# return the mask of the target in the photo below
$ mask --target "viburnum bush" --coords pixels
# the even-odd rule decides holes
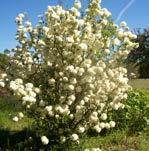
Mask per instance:
[[[117,110],[120,108],[124,108],[123,102],[127,97],[127,90],[130,88],[128,84],[127,71],[123,63],[131,49],[138,46],[131,41],[137,37],[130,32],[125,22],[121,22],[120,26],[115,25],[110,19],[111,13],[105,8],[101,8],[100,4],[100,0],[90,0],[88,7],[85,11],[84,16],[80,15],[79,9],[81,8],[81,4],[78,0],[74,2],[74,6],[70,10],[65,10],[60,6],[49,6],[43,17],[41,17],[38,24],[34,27],[33,27],[24,14],[19,14],[16,19],[17,29],[16,38],[19,43],[10,53],[10,64],[4,73],[1,74],[1,78],[0,85],[10,90],[22,104],[25,108],[24,113],[33,117],[36,124],[36,131],[41,138],[41,142],[45,145],[50,146],[53,142],[61,144],[71,142],[79,143],[79,138],[90,129],[92,129],[100,133],[102,129],[109,129],[115,127],[115,121],[111,121],[108,117],[108,114],[113,110]],[[20,118],[16,116],[15,119],[19,120]]]

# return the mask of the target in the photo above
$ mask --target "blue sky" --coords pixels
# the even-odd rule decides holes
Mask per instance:
[[[32,23],[35,24],[38,20],[37,16],[45,11],[48,5],[56,5],[58,2],[58,0],[1,0],[0,9],[0,49],[1,51],[7,48],[10,49],[10,48],[14,48],[16,44],[15,38],[16,26],[14,20],[18,13],[25,12],[27,13]],[[131,29],[136,28],[149,28],[149,0],[134,0],[134,2],[128,10],[124,13],[119,21],[121,21],[125,20],[128,24],[128,25]],[[102,0],[102,7],[106,7],[108,9],[112,12],[113,19],[115,20],[121,11],[130,1],[131,0]],[[73,1],[74,0],[61,0],[63,1],[65,5],[70,6],[72,5]],[[83,6],[85,7],[86,5],[86,1],[88,0],[82,0]]]

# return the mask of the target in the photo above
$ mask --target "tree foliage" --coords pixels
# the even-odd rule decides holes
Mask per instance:
[[[135,30],[134,31],[137,36],[137,39],[135,40],[138,44],[139,42],[139,47],[134,49],[135,50],[132,50],[128,56],[128,63],[132,63],[137,64],[135,65],[139,67],[139,78],[149,78],[149,29],[144,29],[143,31],[139,29]]]

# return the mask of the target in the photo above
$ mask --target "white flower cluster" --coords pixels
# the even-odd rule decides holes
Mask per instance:
[[[49,139],[45,136],[43,136],[42,135],[41,140],[43,144],[43,145],[47,145],[49,143]]]
[[[32,83],[23,84],[23,80],[19,79],[10,82],[10,88],[23,102],[23,104],[30,104],[28,105],[36,104],[40,109],[38,113],[40,112],[39,117],[35,119],[48,123],[43,125],[49,125],[49,135],[57,130],[57,131],[54,135],[58,135],[56,138],[63,142],[70,140],[79,143],[79,136],[84,133],[89,129],[93,129],[99,133],[105,128],[107,129],[115,127],[115,122],[109,119],[109,113],[112,109],[117,110],[120,108],[124,108],[123,102],[127,97],[127,91],[129,88],[127,75],[127,71],[122,63],[127,56],[130,50],[137,46],[137,44],[131,41],[137,37],[129,31],[126,23],[122,22],[119,27],[117,26],[109,20],[110,12],[106,9],[100,7],[100,0],[90,0],[89,5],[85,12],[84,16],[80,17],[79,9],[81,5],[79,1],[75,1],[74,5],[70,10],[65,10],[60,6],[49,6],[45,14],[45,24],[40,23],[32,29],[31,24],[28,20],[23,24],[24,15],[20,14],[16,19],[18,27],[17,35],[20,45],[16,48],[12,57],[12,61],[16,62],[17,69],[24,74],[18,76],[25,80]],[[50,137],[43,136],[41,140],[44,145],[48,144],[50,140]],[[40,94],[38,88],[36,88],[32,85],[37,85],[40,89]],[[34,50],[33,54],[30,52],[30,48]],[[37,93],[39,93],[39,97],[35,97]]]
[[[10,81],[10,89],[13,90],[14,93],[17,97],[21,98],[23,104],[28,105],[27,107],[31,107],[29,106],[33,104],[36,102],[36,94],[39,93],[40,89],[39,91],[39,88],[35,88],[32,83],[28,83],[24,85],[23,82],[23,80],[21,79],[17,79],[13,81]]]
[[[15,116],[11,119],[15,122],[18,122],[20,120],[24,117],[24,115],[21,111],[20,113],[19,111],[18,116]]]
[[[0,87],[5,87],[5,80],[7,76],[7,74],[5,73],[1,73],[0,76]]]

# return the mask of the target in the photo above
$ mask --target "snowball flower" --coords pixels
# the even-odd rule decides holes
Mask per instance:
[[[100,133],[102,129],[101,128],[99,125],[95,125],[97,126],[94,126],[94,129],[99,133]]]
[[[21,12],[18,16],[18,17],[23,18],[26,16],[22,13]]]
[[[74,6],[75,8],[80,9],[81,8],[81,4],[80,1],[76,0],[78,1],[75,1]]]
[[[68,90],[73,91],[74,90],[74,86],[72,85],[68,85]]]
[[[85,72],[84,68],[79,68],[78,71],[78,75],[81,76],[83,76],[81,75]]]
[[[31,22],[27,21],[25,23],[27,27],[31,27],[32,26]]]
[[[71,43],[75,42],[74,41],[73,37],[71,36],[69,37],[67,37],[66,40]]]
[[[31,88],[32,89],[33,88],[33,84],[32,83],[28,83],[24,86],[26,86],[26,88]]]
[[[49,143],[49,139],[45,136],[42,136],[41,139],[41,143],[42,141],[43,145],[47,145]]]
[[[43,45],[44,47],[45,43],[43,40],[39,40],[38,43],[39,45]]]
[[[103,122],[102,121],[99,125],[102,129],[105,128],[105,123]]]
[[[69,115],[70,119],[73,119],[74,115],[72,114]]]
[[[52,106],[47,106],[46,105],[45,110],[49,112],[52,111],[53,106],[52,108]]]
[[[30,91],[29,94],[31,97],[36,97],[36,93],[32,91]]]
[[[104,25],[107,25],[108,21],[109,20],[104,19],[100,22]]]
[[[85,129],[84,127],[79,127],[79,133],[84,133]]]
[[[77,134],[72,134],[71,138],[72,138],[73,141],[77,141],[79,138]]]
[[[63,81],[67,82],[68,80],[68,78],[67,77],[63,77]]]
[[[113,107],[116,111],[117,110],[119,109],[119,105],[118,104],[114,104]]]
[[[102,10],[105,16],[108,17],[112,14],[105,8],[102,9]]]
[[[80,13],[77,8],[73,7],[70,9],[73,13],[75,17],[76,16],[80,17]]]
[[[79,47],[84,51],[86,51],[88,47],[87,44],[83,43],[79,44]]]
[[[106,120],[107,119],[107,115],[108,114],[105,113],[101,114],[101,118],[102,120]]]
[[[5,73],[3,73],[0,75],[3,80],[7,75],[6,73]]]
[[[126,27],[127,25],[128,24],[124,21],[123,20],[120,24],[121,27]]]
[[[37,94],[38,92],[39,94],[40,90],[39,88],[35,88],[34,90]]]
[[[105,123],[105,128],[110,129],[110,124],[109,123]]]
[[[120,45],[120,40],[117,38],[116,37],[113,41],[113,44],[117,46],[118,45]]]
[[[43,30],[44,32],[48,33],[49,32],[49,28],[45,26],[44,25]]]
[[[14,116],[12,120],[16,122],[20,121],[19,120],[19,119],[16,115],[15,118]]]
[[[49,84],[54,84],[55,83],[55,79],[51,78],[50,80],[49,78]]]
[[[70,80],[71,85],[72,84],[76,84],[77,82],[78,81],[74,78]]]
[[[110,121],[109,123],[111,127],[115,127],[116,123],[114,121]]]
[[[76,99],[74,95],[72,95],[67,98],[71,101],[74,101]]]
[[[106,54],[109,54],[110,52],[110,50],[108,49],[106,49],[104,50]]]
[[[3,87],[5,86],[5,83],[2,81],[0,81],[0,86]]]
[[[25,115],[21,112],[18,114],[19,118],[23,118],[24,116]]]

